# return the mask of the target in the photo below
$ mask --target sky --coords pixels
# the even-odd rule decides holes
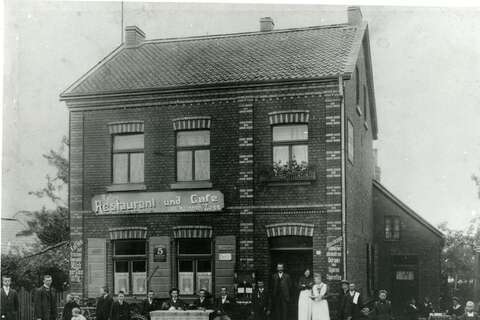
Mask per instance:
[[[463,228],[480,209],[480,202],[471,175],[480,172],[480,47],[480,8],[386,7],[361,5],[362,14],[369,26],[379,133],[376,143],[382,175],[381,182],[400,199],[434,225],[447,221],[452,228]],[[68,111],[64,103],[59,101],[59,94],[121,43],[121,2],[12,1],[5,3],[4,42],[4,74],[2,216],[11,216],[20,210],[33,210],[49,203],[28,195],[28,191],[40,189],[45,183],[45,174],[55,174],[41,154],[59,147],[63,135],[68,135]],[[124,2],[124,25],[138,25],[146,34],[147,39],[254,31],[258,30],[260,17],[269,16],[275,20],[275,29],[311,26],[346,22],[346,6],[275,4],[205,4]]]

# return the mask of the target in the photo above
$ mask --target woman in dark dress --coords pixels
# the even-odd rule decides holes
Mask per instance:
[[[372,312],[371,311],[370,317],[375,320],[391,320],[393,319],[391,303],[387,298],[387,291],[385,290],[380,290],[379,293],[379,297],[377,301],[375,301]]]

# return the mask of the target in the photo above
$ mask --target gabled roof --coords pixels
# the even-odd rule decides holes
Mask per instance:
[[[423,225],[433,233],[444,240],[445,235],[437,228],[431,224],[426,220],[405,204],[388,190],[379,182],[377,180],[373,180],[373,186],[391,200],[402,209],[406,213]]]
[[[351,77],[366,28],[365,23],[359,26],[345,24],[278,30],[266,32],[257,32],[146,41],[137,48],[126,48],[122,45],[61,94],[62,98],[163,89],[248,83],[273,82],[291,80],[337,78],[341,75]]]

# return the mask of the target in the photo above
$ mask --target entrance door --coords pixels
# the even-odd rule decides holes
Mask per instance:
[[[289,315],[288,319],[296,320],[298,312],[298,298],[299,292],[296,288],[299,279],[307,268],[312,271],[313,262],[312,247],[312,237],[307,237],[288,236],[286,237],[277,237],[270,240],[270,250],[271,272],[272,274],[276,272],[277,263],[284,263],[285,272],[289,274],[292,280],[294,287],[292,291],[292,297]]]
[[[398,312],[403,312],[406,306],[412,298],[415,298],[418,304],[418,291],[419,293],[417,274],[417,256],[395,256],[393,258],[394,262],[392,272],[392,296],[391,296],[393,308]]]

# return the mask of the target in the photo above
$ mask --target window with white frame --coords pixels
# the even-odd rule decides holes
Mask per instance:
[[[115,240],[113,244],[114,279],[114,292],[124,291],[127,294],[146,294],[146,240]]]
[[[176,131],[176,146],[177,168],[177,181],[206,181],[210,180],[210,130],[191,130],[187,131]]]
[[[190,295],[197,293],[200,289],[204,289],[212,293],[212,246],[211,239],[186,239],[177,239],[178,286],[181,294]]]
[[[114,184],[139,183],[144,182],[144,133],[136,133],[134,134],[119,134],[113,135],[112,158],[112,178]]]
[[[288,125],[276,125],[272,127],[273,153],[273,158],[274,166],[308,166],[308,124],[290,124]]]

